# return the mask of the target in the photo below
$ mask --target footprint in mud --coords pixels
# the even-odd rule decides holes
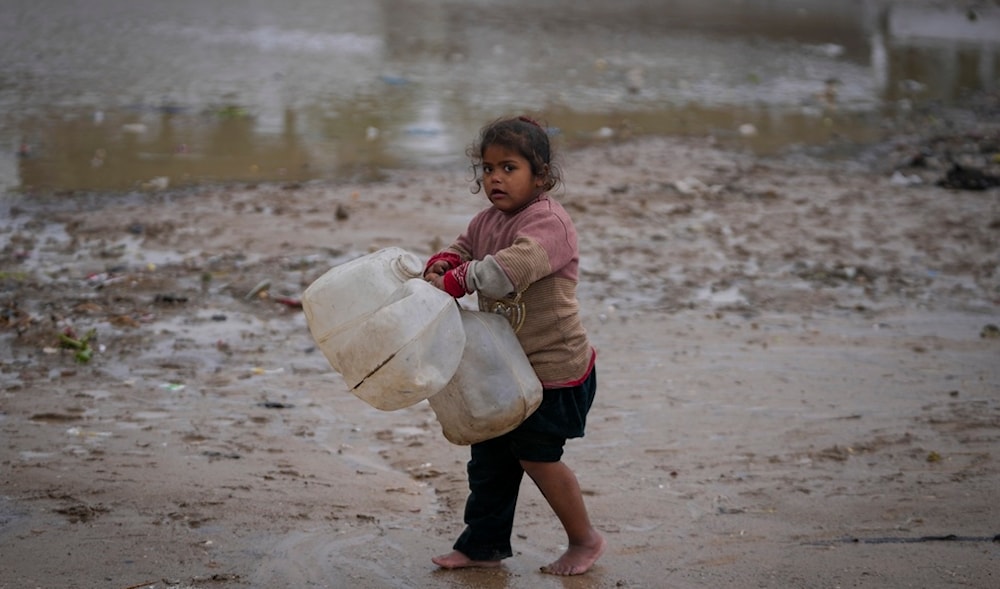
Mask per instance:
[[[102,504],[90,505],[68,496],[62,498],[70,503],[65,506],[53,509],[54,512],[65,516],[70,523],[86,523],[112,510]]]
[[[187,513],[182,511],[176,511],[167,514],[156,523],[180,523],[187,526],[188,528],[195,529],[199,528],[207,522],[211,521],[213,518],[203,516],[196,512]]]
[[[226,459],[234,460],[242,458],[240,454],[233,452],[225,452],[217,451],[207,450],[202,452],[202,455],[208,458],[210,462],[217,460]]]
[[[45,423],[63,423],[75,421],[82,419],[82,415],[67,413],[46,412],[35,414],[30,417],[30,421]],[[72,412],[76,410],[71,409],[67,411]],[[78,411],[82,414],[82,409]]]

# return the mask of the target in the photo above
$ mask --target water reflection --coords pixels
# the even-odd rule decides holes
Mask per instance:
[[[888,102],[914,99],[953,102],[961,99],[966,92],[979,90],[994,91],[1000,74],[1000,13],[992,11],[983,14],[954,8],[933,10],[903,5],[879,12],[877,25],[871,36],[873,70],[878,80],[881,97]]]
[[[1000,60],[1000,9],[984,7],[978,13],[868,1],[808,0],[793,2],[673,0],[574,1],[537,4],[519,0],[382,0],[372,3],[329,3],[318,0],[246,3],[220,0],[209,6],[195,0],[178,0],[169,11],[157,3],[92,0],[85,7],[48,0],[9,0],[8,18],[0,19],[0,109],[0,142],[9,148],[0,160],[0,187],[43,191],[148,189],[212,182],[303,181],[315,178],[374,179],[391,167],[464,164],[464,149],[480,125],[500,114],[525,110],[542,114],[567,143],[645,134],[708,134],[761,151],[776,151],[791,145],[829,146],[874,141],[886,112],[927,101],[958,102],[971,91],[995,89]]]

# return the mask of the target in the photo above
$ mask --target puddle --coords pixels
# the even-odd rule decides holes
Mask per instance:
[[[481,124],[503,113],[540,110],[562,143],[571,144],[640,135],[712,135],[716,140],[766,153],[803,146],[848,155],[856,145],[878,141],[886,124],[921,104],[959,104],[970,92],[994,90],[1000,69],[1000,9],[984,5],[969,12],[955,8],[899,5],[874,1],[720,2],[631,0],[612,5],[591,1],[537,5],[518,0],[483,0],[475,3],[405,0],[333,5],[315,0],[255,3],[221,0],[208,6],[193,0],[162,5],[96,0],[85,5],[9,0],[0,27],[0,146],[0,189],[26,191],[150,191],[209,183],[377,179],[388,169],[417,166],[465,166],[464,150]],[[506,16],[528,10],[537,17],[524,22]]]

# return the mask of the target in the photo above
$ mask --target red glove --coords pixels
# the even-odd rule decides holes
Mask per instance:
[[[466,283],[466,278],[470,263],[466,262],[446,272],[443,277],[444,290],[450,295],[455,298],[460,298],[468,293]]]
[[[424,277],[430,272],[437,274],[443,274],[447,271],[458,266],[462,263],[460,255],[450,252],[445,251],[436,254],[429,259],[424,269]],[[441,270],[441,261],[446,267]]]

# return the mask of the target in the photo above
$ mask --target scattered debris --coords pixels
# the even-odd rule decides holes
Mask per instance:
[[[301,299],[290,297],[274,297],[273,300],[278,303],[282,304],[291,308],[300,309],[302,308],[302,303]]]
[[[154,302],[158,303],[171,304],[184,303],[188,302],[188,297],[175,295],[171,294],[157,294],[154,298]]]
[[[96,329],[91,329],[82,336],[78,338],[72,328],[67,327],[59,336],[60,347],[70,349],[77,350],[74,356],[77,363],[86,363],[90,361],[93,353],[93,349],[89,342],[96,337]]]
[[[263,280],[250,289],[245,296],[244,299],[248,301],[253,299],[255,297],[261,297],[266,296],[266,294],[271,285],[271,280]]]
[[[945,188],[978,191],[1000,186],[1000,177],[986,173],[979,169],[963,166],[957,163],[953,163],[952,167],[948,170],[944,178],[938,181],[937,185]]]
[[[170,181],[168,177],[163,176],[159,176],[142,183],[141,188],[149,190],[164,190],[169,187]]]
[[[890,179],[890,184],[897,186],[910,186],[922,184],[923,180],[919,175],[913,174],[908,175],[898,170],[893,173]]]

